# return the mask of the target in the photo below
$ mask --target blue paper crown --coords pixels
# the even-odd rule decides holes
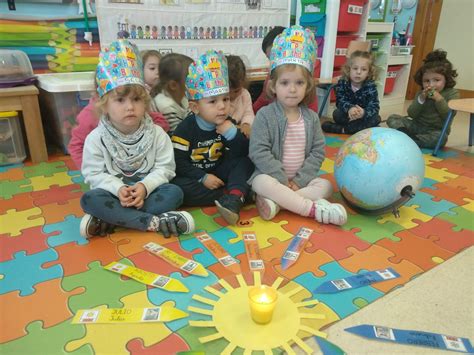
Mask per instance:
[[[188,73],[186,80],[187,96],[189,100],[201,100],[199,99],[225,94],[229,92],[228,68],[226,59],[223,53],[211,50],[206,53],[201,55],[198,59],[189,66]]]
[[[100,97],[112,90],[123,85],[136,84],[144,86],[143,66],[138,48],[132,43],[127,40],[119,40],[111,43],[109,47],[103,49],[99,56],[99,61],[96,72],[97,91]]]
[[[277,67],[284,64],[296,64],[304,67],[313,73],[317,50],[317,45],[313,34],[310,30],[298,25],[287,28],[276,37],[273,43],[270,55],[271,71],[272,71]]]

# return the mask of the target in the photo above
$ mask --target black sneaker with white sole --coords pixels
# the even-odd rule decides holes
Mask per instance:
[[[187,234],[192,233],[195,229],[195,225],[194,220],[191,214],[185,211],[170,211],[165,213],[158,215],[159,221],[159,231],[163,234],[165,238],[169,238],[171,236],[177,236],[181,234]]]
[[[115,226],[89,214],[85,214],[81,220],[80,227],[80,235],[87,239],[96,236],[105,236],[114,232]]]
[[[243,199],[237,195],[229,194],[224,194],[217,200],[214,201],[220,214],[225,219],[227,223],[231,225],[235,225],[238,221],[240,217],[239,213],[244,203]]]

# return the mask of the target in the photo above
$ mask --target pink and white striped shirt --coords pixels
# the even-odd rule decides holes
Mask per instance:
[[[304,121],[300,113],[300,116],[296,122],[288,122],[285,136],[282,159],[283,168],[289,180],[291,180],[295,177],[297,172],[302,166],[305,159],[305,150],[306,138]]]

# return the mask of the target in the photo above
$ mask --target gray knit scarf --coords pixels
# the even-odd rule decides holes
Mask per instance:
[[[113,161],[122,171],[128,175],[137,171],[142,165],[147,154],[153,145],[156,133],[151,117],[146,113],[139,127],[136,131],[131,134],[124,134],[117,130],[111,123],[107,115],[102,115],[98,128],[104,145],[110,154]]]

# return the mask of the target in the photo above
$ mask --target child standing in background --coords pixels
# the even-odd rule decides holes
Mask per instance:
[[[236,121],[236,123],[240,125],[241,132],[248,138],[250,135],[251,126],[252,126],[255,115],[252,108],[252,100],[250,94],[246,88],[247,83],[246,74],[246,67],[242,60],[239,56],[229,55],[226,57],[228,66],[230,91],[229,90],[230,102],[230,115],[232,119]]]
[[[322,124],[322,129],[328,133],[334,133],[353,134],[364,129],[378,126],[381,120],[379,114],[379,108],[380,110],[377,88],[374,81],[376,76],[376,69],[373,63],[373,58],[369,52],[357,50],[352,53],[343,68],[343,76],[338,82],[336,88],[336,108],[333,113],[334,122],[327,121]]]
[[[261,109],[257,114],[252,129],[250,140],[249,156],[255,165],[255,171],[250,180],[253,189],[257,194],[256,203],[261,219],[270,220],[279,212],[280,206],[292,212],[315,219],[319,222],[341,225],[347,221],[347,215],[343,206],[323,199],[332,195],[332,187],[330,181],[316,177],[324,159],[324,139],[317,114],[305,105],[314,97],[315,86],[312,72],[316,55],[314,35],[308,30],[300,26],[295,26],[286,29],[275,40],[270,54],[271,68],[269,89],[276,97],[276,101]]]
[[[68,151],[73,161],[78,169],[81,169],[84,144],[87,135],[99,124],[99,115],[96,108],[97,98],[95,93],[91,98],[87,106],[83,108],[76,118],[77,125],[73,129],[71,133],[71,139],[68,145]],[[141,52],[142,57],[145,85],[149,94],[149,89],[157,84],[159,77],[157,74],[159,61],[161,57],[160,53],[154,50],[150,50]],[[169,124],[161,113],[157,112],[158,111],[154,105],[150,105],[149,113],[154,123],[162,127],[165,131],[169,131]]]
[[[447,59],[447,52],[440,50],[435,50],[427,55],[422,66],[416,72],[414,78],[416,83],[421,86],[422,90],[417,93],[415,98],[407,110],[408,116],[402,116],[394,114],[388,117],[387,124],[389,127],[397,129],[407,134],[417,143],[420,148],[428,148],[432,149],[436,146],[449,111],[448,100],[459,98],[459,91],[453,87],[456,85],[457,70],[453,69],[452,63]],[[449,127],[441,145],[442,147],[446,144],[450,131]]]
[[[268,59],[270,58],[270,54],[274,40],[285,28],[281,26],[274,26],[265,36],[262,42],[262,46],[261,47],[263,52]],[[253,110],[256,115],[259,109],[270,104],[274,100],[274,96],[268,96],[268,82],[270,78],[270,75],[268,75],[264,82],[262,91],[260,95],[253,104]],[[312,110],[317,113],[318,111],[318,106],[316,98],[316,94],[315,97],[311,101],[308,106]]]
[[[125,40],[112,43],[109,48],[101,52],[96,74],[97,91],[99,97],[97,105],[102,112],[99,125],[87,136],[84,147],[84,157],[81,172],[91,189],[81,197],[81,206],[86,213],[80,223],[80,234],[87,238],[105,234],[114,226],[118,226],[146,231],[162,232],[165,237],[193,232],[195,223],[190,213],[171,211],[182,204],[183,194],[180,188],[167,182],[175,176],[175,165],[171,141],[162,128],[154,124],[146,111],[150,98],[145,88],[141,63],[136,46]]]
[[[176,53],[172,53],[164,56],[161,60],[159,66],[159,74],[160,80],[157,86],[154,87],[150,95],[154,98],[154,102],[159,112],[163,114],[169,124],[170,128],[169,134],[172,134],[178,125],[189,113],[188,101],[185,95],[185,81],[189,66],[192,61],[192,59],[184,55]]]
[[[247,180],[253,171],[253,165],[248,157],[248,141],[245,137],[228,118],[230,105],[227,62],[222,52],[210,51],[200,56],[198,60],[190,65],[186,83],[187,93],[193,114],[189,116],[177,127],[172,138],[176,162],[176,178],[171,182],[181,187],[184,193],[184,204],[194,206],[203,206],[210,205],[215,203],[222,217],[230,224],[235,224],[239,218],[239,212],[250,190]]]

